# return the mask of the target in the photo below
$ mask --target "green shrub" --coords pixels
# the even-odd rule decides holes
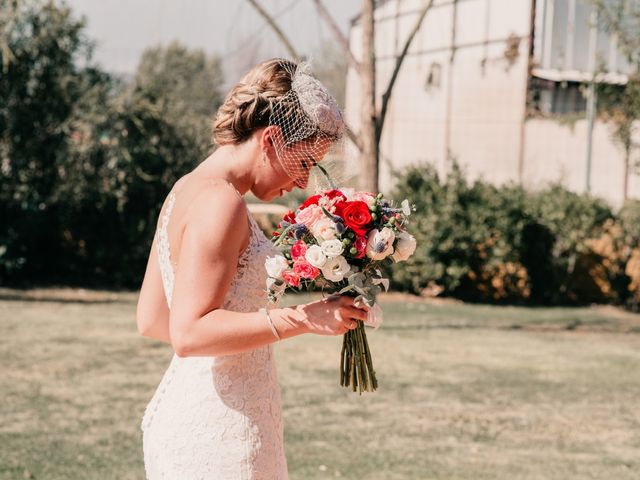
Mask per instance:
[[[408,262],[390,267],[394,287],[418,294],[431,285],[437,285],[443,294],[471,301],[486,301],[525,302],[540,304],[583,303],[593,301],[594,280],[585,262],[579,263],[587,255],[593,255],[588,241],[602,234],[606,224],[615,217],[604,201],[589,196],[576,194],[556,185],[541,191],[531,193],[512,185],[497,187],[481,180],[468,182],[456,164],[446,179],[441,179],[433,166],[412,166],[399,175],[392,197],[399,200],[408,198],[417,205],[410,227],[418,242],[416,253]],[[623,291],[626,277],[619,269],[612,269],[605,275],[615,292]],[[637,225],[632,208],[627,215],[630,232]],[[620,296],[605,297],[620,300]]]
[[[489,300],[493,298],[492,289],[481,287],[476,280],[486,278],[485,271],[501,265],[518,262],[518,251],[513,247],[520,243],[522,226],[526,221],[523,211],[524,192],[516,187],[498,188],[480,180],[470,184],[465,180],[462,170],[456,166],[446,180],[441,180],[432,166],[410,167],[399,180],[391,197],[400,200],[407,198],[417,207],[412,219],[411,229],[416,235],[418,246],[414,255],[409,262],[392,267],[392,278],[395,286],[419,294],[431,281],[443,287],[446,295],[453,295],[469,300]]]
[[[584,274],[576,274],[576,263],[580,255],[585,254],[589,251],[588,240],[602,234],[605,222],[614,216],[609,207],[601,200],[590,196],[573,193],[558,185],[543,190],[528,194],[525,209],[532,222],[534,235],[529,236],[530,230],[526,232],[521,247],[521,257],[530,277],[531,289],[531,302],[536,303],[583,303],[589,300],[581,292]]]

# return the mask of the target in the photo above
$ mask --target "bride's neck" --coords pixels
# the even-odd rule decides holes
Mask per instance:
[[[255,163],[256,153],[248,141],[242,144],[235,144],[223,145],[219,147],[196,168],[198,172],[208,177],[223,179],[233,184],[241,194],[245,194],[251,187],[254,181]]]

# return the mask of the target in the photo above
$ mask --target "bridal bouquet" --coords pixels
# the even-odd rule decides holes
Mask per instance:
[[[389,285],[388,279],[384,278],[380,268],[383,262],[398,262],[406,260],[412,255],[416,247],[416,240],[406,229],[407,218],[412,214],[408,199],[396,206],[382,195],[356,191],[347,187],[325,191],[307,198],[297,209],[286,214],[272,235],[272,241],[282,254],[267,258],[265,265],[268,274],[267,287],[270,300],[275,302],[288,290],[322,291],[332,294],[345,294],[354,296],[356,306],[368,305],[371,322],[376,328],[381,320],[381,312],[376,303],[376,295]],[[376,391],[377,383],[363,322],[359,321],[357,328],[348,331],[343,338],[340,369],[340,384],[345,387],[352,385],[353,391]]]

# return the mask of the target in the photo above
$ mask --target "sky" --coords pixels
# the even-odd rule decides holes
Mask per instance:
[[[217,54],[223,58],[227,82],[231,82],[250,66],[264,59],[276,56],[286,56],[286,51],[264,21],[246,0],[66,0],[77,16],[85,16],[87,23],[87,35],[97,43],[93,57],[104,69],[117,74],[129,74],[134,72],[141,54],[145,48],[177,40],[190,47],[203,49],[210,54]],[[278,23],[299,51],[308,54],[316,50],[325,42],[332,40],[333,36],[316,12],[312,0],[260,0],[260,4],[276,18]],[[324,0],[325,4],[342,30],[346,33],[351,19],[358,14],[361,4],[360,0]]]

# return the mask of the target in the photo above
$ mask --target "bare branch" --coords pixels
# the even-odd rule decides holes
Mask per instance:
[[[415,36],[419,30],[424,19],[433,4],[433,0],[428,0],[419,14],[415,24],[407,39],[399,56],[397,57],[395,67],[385,92],[382,97],[382,103],[380,113],[378,116],[376,124],[376,140],[380,139],[385,118],[388,107],[388,103],[395,83],[397,79],[401,66]]]
[[[272,16],[261,7],[257,0],[247,0],[265,20],[268,24],[270,26],[295,60],[300,60],[300,57],[284,33],[278,26]],[[362,151],[362,143],[359,138],[347,124],[346,127],[346,133],[348,137],[358,149],[360,151]]]
[[[281,29],[277,25],[274,18],[267,12],[262,7],[256,0],[247,0],[255,9],[265,20],[274,31],[289,53],[289,55],[294,59],[299,61],[300,57],[291,43],[287,37]]]
[[[351,141],[357,148],[361,153],[363,149],[362,143],[360,140],[359,136],[355,133],[353,131],[348,124],[345,123],[345,127],[346,133],[348,137]]]
[[[351,66],[359,73],[360,71],[360,64],[351,51],[348,40],[341,31],[321,0],[313,0],[320,15],[332,31],[338,43],[344,51]]]

